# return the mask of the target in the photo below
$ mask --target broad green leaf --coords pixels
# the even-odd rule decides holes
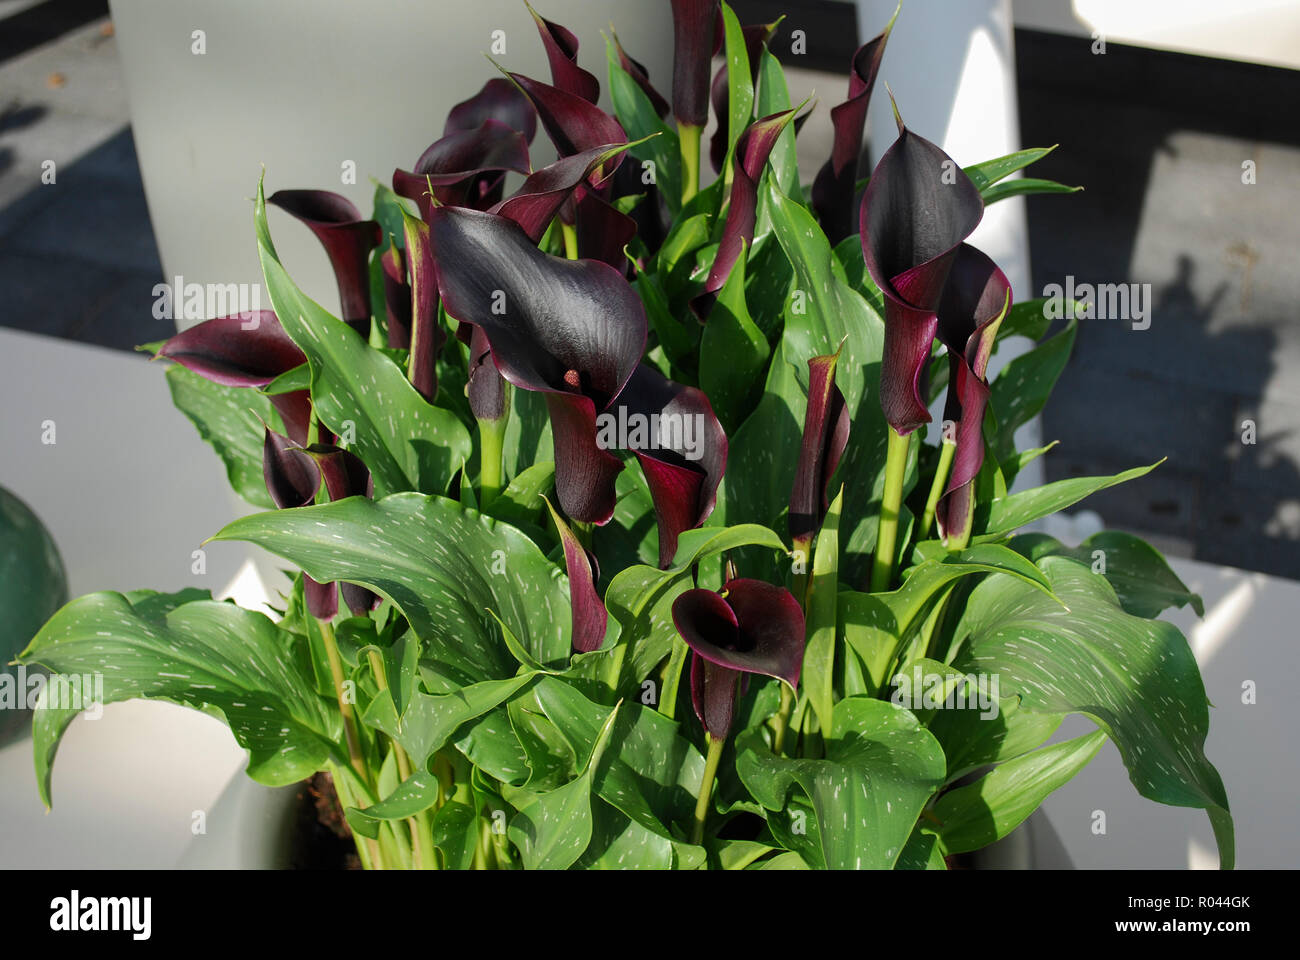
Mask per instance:
[[[352,807],[347,809],[346,814],[349,825],[355,830],[370,838],[378,836],[380,824],[386,821],[402,820],[420,813],[435,805],[439,794],[439,783],[434,775],[425,771],[417,771],[391,791],[379,802],[366,808]]]
[[[1116,742],[1138,793],[1159,803],[1207,808],[1218,841],[1222,866],[1229,868],[1233,860],[1232,826],[1222,780],[1203,752],[1209,719],[1205,689],[1187,641],[1172,624],[1134,617],[1123,611],[1112,587],[1083,564],[1061,557],[1046,557],[1038,562],[1068,611],[1013,578],[995,575],[976,587],[968,601],[958,635],[967,637],[953,664],[969,672],[999,675],[1002,695],[1021,695],[1025,710],[1053,714],[1076,712],[1091,717]]]
[[[824,734],[832,734],[837,620],[839,546],[838,530],[843,494],[842,488],[829,508],[817,538],[814,552],[810,600],[807,604],[806,631],[806,644],[800,683],[818,717],[819,725]]]
[[[1165,460],[1163,458],[1150,466],[1134,468],[1111,477],[1076,477],[1053,482],[1040,487],[1009,495],[991,504],[986,521],[981,524],[977,514],[976,524],[982,535],[974,539],[979,542],[997,539],[1029,523],[1055,513],[1101,490],[1144,476]]]
[[[513,678],[472,683],[452,693],[431,695],[417,688],[413,692],[405,710],[399,714],[388,691],[380,692],[368,706],[361,718],[365,724],[380,730],[402,745],[415,768],[423,770],[429,758],[446,743],[461,727],[493,710],[528,683],[532,675],[522,674]]]
[[[271,509],[274,505],[267,491],[262,465],[265,422],[276,429],[283,429],[280,419],[267,398],[252,388],[227,387],[209,381],[177,364],[169,364],[166,377],[173,404],[193,423],[203,440],[210,444],[224,463],[230,485],[243,499],[259,507]]]
[[[742,250],[709,315],[700,342],[699,381],[724,429],[733,431],[749,412],[770,352],[768,341],[751,319],[745,299],[746,253]]]
[[[903,644],[917,628],[935,600],[952,581],[968,575],[1001,572],[1020,579],[1039,590],[1051,590],[1041,571],[1014,551],[1000,545],[984,544],[951,554],[944,552],[910,569],[902,585],[892,593],[876,594],[841,591],[838,602],[838,616],[846,641],[860,658],[871,691],[881,691],[889,679],[888,672]]]
[[[950,854],[980,849],[1006,836],[1038,808],[1048,795],[1071,779],[1094,757],[1107,738],[1103,732],[1098,731],[1041,749],[1001,764],[972,784],[949,791],[939,798],[932,812],[940,822],[938,829],[945,850]]]
[[[665,870],[673,868],[674,854],[672,842],[664,836],[650,831],[607,803],[597,800],[592,804],[593,822],[592,837],[586,850],[574,865],[577,869],[610,870],[654,869]]]
[[[259,180],[255,213],[260,258],[270,300],[285,330],[307,356],[312,371],[312,397],[316,415],[337,435],[354,437],[355,451],[372,471],[377,495],[409,490],[440,493],[454,470],[473,454],[469,433],[455,413],[428,404],[409,382],[401,369],[383,352],[370,347],[356,332],[300,292],[280,263],[267,227],[263,187]]]
[[[1068,360],[1075,340],[1077,325],[1072,319],[1062,331],[1043,343],[1010,361],[991,383],[990,400],[997,418],[998,432],[993,443],[996,459],[1001,462],[1015,451],[1014,431],[1041,412]]]
[[[1136,536],[1118,531],[1102,531],[1088,538],[1076,548],[1070,549],[1045,534],[1024,534],[1013,539],[1008,545],[1035,562],[1045,556],[1063,556],[1077,560],[1108,580],[1125,611],[1135,616],[1153,619],[1169,608],[1190,604],[1198,616],[1205,616],[1202,598],[1189,590],[1157,550]]]
[[[860,697],[840,701],[835,707],[834,737],[827,741],[827,759],[790,759],[773,757],[760,742],[751,741],[737,757],[737,771],[748,789],[769,811],[784,809],[788,792],[796,785],[809,797],[816,816],[819,838],[817,867],[832,869],[890,869],[897,863],[925,803],[942,782],[945,768],[942,748],[909,711],[875,699]]]
[[[603,799],[646,830],[671,841],[679,856],[693,862],[703,857],[703,850],[675,839],[668,825],[688,819],[693,810],[704,768],[704,758],[694,746],[678,734],[678,724],[639,704],[624,702],[619,720],[606,733],[609,747],[602,762],[596,767],[592,790]],[[568,740],[576,756],[586,755],[602,734],[605,709],[593,703],[560,678],[542,678],[536,688],[537,698],[549,718]]]
[[[1023,709],[1017,697],[1009,696],[999,700],[997,717],[988,718],[977,710],[945,710],[936,712],[927,727],[943,746],[947,760],[947,782],[951,782],[982,766],[1000,763],[1020,756],[1042,745],[1056,731],[1063,719],[1062,715],[1035,713]]]
[[[163,699],[224,717],[240,745],[249,751],[248,775],[259,782],[275,786],[293,783],[325,767],[342,735],[337,715],[313,690],[302,640],[282,631],[266,617],[228,603],[204,600],[181,604],[161,615],[137,612],[121,593],[92,593],[67,604],[47,622],[20,657],[23,663],[38,663],[57,674],[103,677],[103,703],[139,698]],[[49,806],[51,768],[59,739],[77,711],[38,709],[34,726],[38,783],[43,801]],[[55,687],[47,685],[42,702],[58,707]]]
[[[582,773],[569,783],[544,793],[528,796],[506,788],[506,801],[513,803],[518,800],[518,812],[511,822],[508,831],[510,838],[520,849],[525,867],[529,869],[566,869],[574,863],[587,847],[591,839],[593,827],[591,790],[594,771],[602,756],[619,709],[615,707],[608,715]]]
[[[251,541],[293,562],[319,582],[341,580],[362,584],[395,602],[425,645],[426,656],[458,669],[464,682],[513,676],[517,668],[500,635],[493,613],[507,626],[536,660],[549,664],[569,654],[570,615],[565,576],[529,538],[511,526],[466,509],[443,497],[401,492],[377,501],[356,497],[327,504],[251,515],[232,522],[212,539]]]

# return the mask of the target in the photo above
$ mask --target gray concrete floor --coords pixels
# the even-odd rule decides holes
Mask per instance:
[[[1167,455],[1171,460],[1145,480],[1105,492],[1087,503],[1111,525],[1148,536],[1171,553],[1300,579],[1300,278],[1296,250],[1300,248],[1300,135],[1286,127],[1300,103],[1300,74],[1122,48],[1079,63],[1078,42],[1018,31],[1023,142],[1027,145],[1063,144],[1032,173],[1086,186],[1084,195],[1030,199],[1029,224],[1035,289],[1073,274],[1077,282],[1151,282],[1156,304],[1151,329],[1135,332],[1116,322],[1084,322],[1073,358],[1044,417],[1044,438],[1064,441],[1045,461],[1049,478],[1117,471]],[[122,350],[171,333],[171,322],[152,318],[152,287],[163,279],[132,141],[115,40],[103,17],[19,51],[0,49],[0,287],[5,295],[0,325]],[[829,149],[828,106],[841,95],[843,79],[810,71],[791,71],[791,93],[798,99],[815,89],[823,103],[800,134],[802,175],[809,181]],[[6,19],[45,5],[28,0],[0,0],[0,34]],[[1240,424],[1255,419],[1260,441],[1252,447],[1240,443]],[[1246,158],[1257,162],[1258,184],[1241,185],[1240,166]],[[41,183],[42,163],[56,164],[56,184]]]

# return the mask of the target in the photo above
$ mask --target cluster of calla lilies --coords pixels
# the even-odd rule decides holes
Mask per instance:
[[[439,309],[458,322],[456,336],[470,348],[467,394],[482,442],[481,500],[487,505],[502,486],[500,448],[513,387],[544,395],[554,439],[556,522],[570,579],[574,649],[597,650],[607,629],[588,529],[612,519],[621,460],[598,443],[597,417],[623,407],[627,414],[701,416],[707,428],[698,460],[673,447],[633,448],[654,502],[662,568],[672,563],[680,533],[703,524],[712,512],[727,462],[727,437],[704,391],[670,381],[643,360],[647,338],[646,309],[628,281],[627,243],[636,235],[649,246],[666,234],[659,203],[640,203],[635,217],[618,209],[613,198],[646,189],[623,157],[630,145],[619,121],[598,106],[600,81],[577,64],[577,38],[531,9],[552,69],[551,85],[510,71],[450,110],[443,133],[408,170],[394,170],[391,188],[417,206],[419,218],[405,212],[401,246],[343,196],[322,190],[281,190],[267,200],[299,220],[319,239],[334,267],[343,321],[367,338],[371,327],[370,258],[380,247],[388,347],[409,352],[408,379],[429,403],[438,397],[437,356],[445,340]],[[999,323],[1011,306],[1010,286],[997,264],[965,241],[982,218],[983,202],[974,184],[939,147],[907,129],[895,109],[899,134],[868,180],[857,217],[866,268],[885,297],[885,342],[879,397],[891,433],[872,590],[890,588],[908,436],[931,419],[920,390],[936,336],[949,352],[950,372],[940,473],[921,533],[933,522],[952,548],[964,546],[971,531],[975,480],[985,455],[981,430],[989,389],[984,375]],[[728,733],[743,674],[763,674],[797,688],[805,634],[802,599],[771,583],[730,577],[719,592],[688,590],[673,605],[674,624],[692,651],[689,688],[714,754]],[[723,35],[719,0],[672,0],[675,46],[671,105],[617,41],[620,62],[665,119],[671,110],[681,143],[684,204],[699,191],[700,142],[710,103],[725,115],[728,68],[708,76]],[[314,417],[306,389],[271,396],[287,433],[265,428],[264,476],[275,505],[286,509],[314,503],[323,484],[329,500],[374,493],[366,466]],[[271,311],[214,318],[171,337],[158,353],[221,385],[260,388],[306,361]],[[850,418],[835,380],[838,354],[809,360],[809,402],[788,520],[795,551],[807,557],[828,506],[828,486],[848,441]],[[831,110],[835,146],[812,186],[811,203],[832,243],[855,233],[853,204],[867,109],[893,22],[853,57],[848,99]],[[798,111],[786,110],[754,121],[741,135],[730,158],[725,225],[702,291],[690,304],[701,323],[755,232],[759,179],[777,140]],[[339,590],[304,577],[307,608],[324,622],[337,615]],[[364,587],[341,583],[343,601],[355,615],[373,610],[380,598]],[[560,158],[535,171],[529,155],[540,121]],[[777,24],[744,27],[752,70]],[[567,257],[552,256],[538,247],[548,230],[558,228]],[[708,150],[716,170],[728,161],[723,123]],[[503,193],[509,173],[525,179],[508,197]]]
[[[634,235],[651,254],[666,235],[665,205],[624,156],[632,145],[618,120],[597,106],[600,82],[577,64],[577,39],[570,31],[533,13],[551,68],[552,84],[507,71],[451,110],[442,134],[407,170],[394,170],[391,189],[417,207],[418,217],[404,209],[400,244],[341,195],[319,190],[281,190],[266,201],[300,220],[324,246],[337,280],[342,320],[363,338],[371,337],[371,258],[379,250],[387,347],[406,352],[408,380],[429,404],[438,400],[438,356],[446,344],[444,313],[469,351],[467,395],[481,442],[480,503],[489,505],[502,488],[501,450],[514,388],[543,395],[554,441],[556,524],[569,576],[573,647],[581,653],[599,648],[607,630],[590,530],[612,519],[622,460],[598,441],[597,420],[604,413],[703,418],[702,457],[670,446],[633,446],[657,515],[659,566],[671,565],[680,535],[710,518],[727,463],[728,439],[704,390],[670,381],[644,359],[648,332],[645,306],[627,278],[639,267],[627,249]],[[871,590],[891,588],[903,475],[911,433],[931,419],[921,389],[936,337],[947,349],[950,371],[940,472],[921,530],[936,526],[951,547],[963,547],[970,535],[976,477],[985,452],[980,430],[989,393],[985,372],[994,338],[1011,300],[1007,278],[987,256],[964,242],[983,216],[981,193],[941,149],[903,126],[873,172],[855,211],[856,175],[868,105],[889,36],[888,28],[854,55],[848,99],[831,110],[835,148],[811,188],[811,205],[832,244],[859,231],[866,269],[884,296],[886,338],[878,393],[891,436]],[[698,843],[718,759],[748,673],[783,681],[783,715],[798,684],[805,643],[804,598],[781,586],[735,575],[730,567],[720,591],[689,589],[671,607],[676,629],[692,651],[688,689],[709,741],[708,768],[695,824]],[[727,66],[709,76],[724,33],[718,0],[671,0],[676,48],[670,103],[614,38],[620,63],[664,120],[673,114],[681,150],[683,206],[699,192],[701,141],[710,105],[726,116]],[[267,488],[277,508],[292,509],[327,499],[374,495],[369,471],[314,415],[308,389],[272,395],[285,431],[265,430],[263,465]],[[271,311],[215,318],[171,337],[158,352],[219,385],[261,388],[307,360]],[[725,223],[702,290],[690,301],[691,322],[702,322],[755,234],[760,180],[774,146],[798,112],[792,108],[752,121],[729,150],[722,121],[708,154],[726,184]],[[835,378],[839,353],[810,359],[807,413],[788,517],[795,553],[807,557],[828,508],[828,487],[848,442],[851,420]],[[304,577],[305,605],[322,622],[338,613],[340,590]],[[353,614],[368,615],[381,599],[365,587],[341,583],[342,600]],[[743,28],[752,71],[776,24]],[[540,123],[559,158],[535,170],[529,155]],[[565,256],[553,256],[539,246],[547,235],[561,239]],[[616,199],[648,192],[650,198],[628,211]],[[504,194],[509,175],[523,177],[517,190]]]

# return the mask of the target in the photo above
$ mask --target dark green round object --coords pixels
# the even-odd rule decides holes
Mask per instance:
[[[6,489],[0,486],[0,609],[4,624],[0,629],[0,672],[11,673],[11,683],[16,680],[16,667],[7,666],[27,645],[41,627],[67,600],[67,583],[64,568],[56,546],[43,524],[25,504]],[[18,729],[25,729],[30,717],[26,710],[0,710],[0,744],[5,743]]]

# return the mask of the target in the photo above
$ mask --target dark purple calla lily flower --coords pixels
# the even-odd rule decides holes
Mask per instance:
[[[467,395],[471,411],[477,421],[498,422],[508,415],[508,408],[505,383],[496,367],[487,338],[481,328],[470,324],[462,324],[460,329],[469,331],[469,367],[467,387]]]
[[[713,739],[724,739],[731,729],[740,679],[745,674],[758,674],[778,678],[794,690],[798,684],[805,647],[805,623],[802,608],[789,591],[758,580],[744,578],[728,580],[721,594],[701,589],[688,590],[675,600],[672,610],[675,627],[691,649],[691,690],[694,712]]]
[[[938,335],[949,351],[950,375],[944,418],[957,424],[957,435],[952,467],[945,493],[935,510],[939,531],[943,537],[963,541],[969,536],[973,509],[973,482],[983,463],[984,447],[981,428],[989,395],[985,372],[999,326],[1011,304],[1011,290],[1007,278],[988,256],[964,242],[957,251],[938,312]]]
[[[622,127],[615,118],[584,98],[517,73],[508,73],[509,77],[530,100],[537,112],[538,117],[553,143],[560,157],[569,157],[604,145],[627,142],[627,137]],[[602,168],[595,179],[603,180],[609,173]]]
[[[816,176],[812,192],[812,205],[828,238],[833,245],[855,232],[853,198],[869,103],[888,39],[898,13],[897,9],[882,33],[859,48],[853,56],[848,99],[831,110],[831,118],[834,130],[832,154]]]
[[[612,38],[614,42],[622,69],[634,80],[646,95],[659,117],[666,118],[672,108],[668,102],[651,83],[646,67],[626,53],[616,33],[611,30]]]
[[[525,0],[525,4],[537,25],[550,64],[554,86],[594,104],[599,100],[600,84],[595,76],[577,65],[579,42],[576,36],[565,27],[541,17]]]
[[[273,311],[263,310],[210,319],[178,333],[166,341],[159,350],[158,355],[173,360],[193,372],[217,384],[236,387],[264,387],[278,376],[306,362],[306,357],[286,333]],[[302,390],[270,396],[269,400],[280,415],[291,439],[298,444],[306,444],[312,409],[308,391]]]
[[[627,149],[627,143],[611,143],[592,148],[558,160],[544,168],[531,174],[516,192],[488,211],[509,218],[519,224],[534,243],[539,242],[552,219],[587,181],[601,169],[607,177],[614,159]]]
[[[728,111],[729,83],[728,68],[725,62],[718,69],[713,78],[711,90],[711,100],[718,123],[710,142],[710,161],[715,172],[719,174],[726,157],[728,134]],[[770,23],[743,26],[742,31],[748,58],[751,83],[757,84],[761,52],[765,48],[780,21]]]
[[[304,448],[267,427],[265,431],[263,458],[264,479],[273,501],[279,509],[293,509],[314,503],[323,479],[330,501],[358,495],[373,497],[373,480],[363,462],[352,453],[333,445],[320,445]],[[309,612],[319,620],[329,621],[337,614],[339,591],[334,583],[320,583],[304,574],[304,595]],[[345,603],[354,615],[364,615],[377,606],[380,598],[368,589],[354,584],[342,583],[341,588]]]
[[[394,171],[392,182],[394,192],[415,202],[426,220],[434,199],[441,204],[486,209],[501,200],[506,171],[528,174],[531,170],[526,137],[499,120],[487,117],[478,128],[450,131],[424,151],[411,172],[399,169]]]
[[[716,299],[717,291],[721,290],[745,247],[752,243],[756,224],[758,182],[772,150],[786,125],[794,115],[795,110],[787,110],[760,119],[751,124],[739,138],[733,164],[734,174],[730,190],[730,200],[721,240],[702,294],[692,301],[692,309],[700,319],[706,319]]]
[[[531,103],[515,84],[505,78],[495,78],[486,82],[476,95],[454,106],[448,114],[444,129],[444,136],[455,131],[477,129],[490,119],[501,122],[511,129],[523,135],[526,144],[531,144],[536,134],[537,120],[535,111]]]
[[[408,374],[413,387],[430,403],[434,402],[438,391],[437,359],[446,338],[438,318],[439,300],[435,262],[429,238],[428,224],[403,212],[405,244],[410,271],[411,319],[411,332]]]
[[[906,129],[896,112],[900,136],[881,159],[870,179],[861,204],[862,243],[867,270],[885,297],[885,340],[881,374],[881,405],[888,424],[902,436],[931,420],[920,392],[920,377],[930,355],[937,324],[936,314],[958,246],[975,228],[983,215],[983,202],[974,184],[941,148]]]
[[[703,127],[708,119],[711,58],[721,46],[722,32],[720,26],[721,12],[718,0],[671,0],[674,29],[674,70],[672,90],[673,111],[679,125]]]
[[[595,555],[584,546],[547,499],[543,498],[559,534],[565,557],[567,574],[569,581],[572,616],[571,644],[577,652],[584,653],[599,649],[603,642],[607,626],[608,613],[596,589],[596,583],[599,578],[599,568]]]
[[[405,252],[390,239],[390,245],[381,257],[387,326],[388,347],[395,349],[409,349],[411,328],[411,290],[407,278]]]
[[[725,471],[728,449],[727,437],[703,391],[669,381],[653,367],[641,364],[599,425],[598,440],[605,449],[618,445],[620,435],[639,460],[651,493],[658,522],[660,568],[668,568],[675,554],[680,533],[701,525],[714,510],[718,487]]]
[[[303,222],[317,237],[324,247],[334,270],[340,296],[342,319],[365,338],[369,336],[371,311],[369,277],[369,255],[382,241],[381,229],[376,221],[363,219],[361,213],[352,202],[338,194],[321,190],[281,190],[269,197],[267,202],[284,210]]]
[[[850,428],[850,420],[843,395],[835,382],[836,368],[840,353],[837,349],[836,354],[816,357],[809,360],[809,389],[803,436],[791,498],[788,519],[794,549],[807,562],[812,539],[820,527],[829,506],[827,488],[847,445]]]
[[[605,264],[588,260],[572,261],[550,256],[539,250],[520,226],[507,218],[446,206],[432,210],[430,236],[442,299],[449,314],[483,330],[499,373],[514,386],[545,394],[554,436],[557,498],[568,517],[587,523],[608,523],[615,505],[614,481],[623,464],[596,443],[596,416],[608,408],[632,375],[644,350],[648,324],[641,301],[620,273]]]
[[[575,216],[579,258],[596,260],[607,264],[626,275],[631,265],[624,249],[638,233],[638,223],[591,190],[581,188],[575,208]]]

